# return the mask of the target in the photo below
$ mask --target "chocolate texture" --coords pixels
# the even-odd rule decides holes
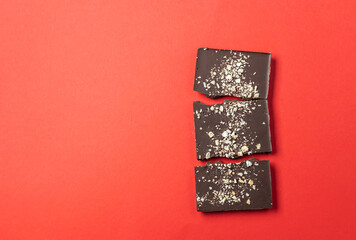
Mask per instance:
[[[272,208],[272,193],[271,188],[270,165],[268,160],[258,161],[254,159],[250,159],[239,163],[222,164],[221,162],[212,163],[208,162],[205,166],[201,166],[195,167],[196,197],[197,211],[204,212],[224,211],[243,210],[248,210],[267,209]]]
[[[196,148],[197,159],[204,160],[216,157],[224,157],[234,159],[246,155],[257,153],[269,153],[272,149],[270,138],[269,119],[267,100],[253,100],[249,101],[226,100],[222,104],[206,105],[197,101],[193,103],[195,128]]]
[[[244,100],[251,99],[267,99],[268,93],[269,77],[270,71],[271,53],[265,53],[227,50],[200,48],[197,55],[195,77],[194,86],[194,90],[204,94],[205,95],[210,98],[215,98],[225,96],[233,96],[238,97]]]

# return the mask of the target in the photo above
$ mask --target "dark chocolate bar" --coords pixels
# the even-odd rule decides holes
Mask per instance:
[[[272,151],[270,138],[269,119],[267,100],[256,100],[248,101],[226,100],[223,104],[210,105],[206,105],[199,102],[194,102],[194,117],[195,125],[196,147],[197,159],[201,160],[208,159],[215,157],[225,157],[233,159],[245,155],[249,155],[255,153],[267,153]]]
[[[267,99],[270,68],[271,54],[267,53],[251,52],[239,51],[199,48],[197,56],[194,89],[210,98],[215,98],[225,96],[232,96],[239,97],[243,99]]]
[[[201,166],[195,167],[196,197],[197,211],[204,212],[223,211],[267,209],[272,208],[272,195],[271,188],[270,165],[268,160],[258,161],[254,159],[250,159],[239,163],[222,164],[221,162],[212,163],[208,162],[205,166]]]

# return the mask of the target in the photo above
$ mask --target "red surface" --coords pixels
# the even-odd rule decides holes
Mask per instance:
[[[354,239],[356,210],[355,175],[355,122],[356,2],[343,0],[285,1],[243,1],[90,1],[2,1],[0,8],[0,240],[31,239],[269,239]],[[192,106],[194,100],[210,103],[216,102],[192,91],[196,52],[198,47],[206,47],[255,51],[271,51],[273,56],[270,104],[273,124],[274,152],[270,155],[255,155],[259,159],[270,159],[273,166],[273,185],[275,206],[272,210],[205,214],[195,212],[194,166],[203,164],[195,159]]]

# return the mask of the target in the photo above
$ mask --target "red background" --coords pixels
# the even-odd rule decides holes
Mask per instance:
[[[355,190],[355,122],[356,2],[352,0],[276,1],[127,1],[0,1],[0,239],[194,239],[352,239],[355,234],[356,195]],[[196,50],[203,47],[272,52],[272,68],[270,101],[274,152],[270,155],[255,155],[259,159],[270,159],[273,169],[274,206],[273,210],[205,214],[196,212],[195,203],[194,166],[203,164],[195,159],[192,102],[198,100],[207,103],[222,102],[210,100],[193,90]]]

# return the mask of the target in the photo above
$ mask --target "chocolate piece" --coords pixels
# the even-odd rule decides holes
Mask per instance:
[[[270,165],[268,160],[258,161],[255,159],[250,159],[239,163],[222,164],[221,162],[212,163],[208,162],[205,166],[201,166],[195,167],[196,197],[197,211],[205,212],[222,211],[242,210],[265,209],[272,208],[272,197],[270,171]]]
[[[255,153],[269,153],[272,149],[270,140],[269,119],[267,100],[237,101],[226,100],[223,104],[210,105],[206,105],[199,102],[194,102],[194,117],[195,125],[196,145],[197,159],[202,160],[214,157],[225,157],[234,159],[245,155],[249,155]]]
[[[210,98],[215,98],[223,96],[232,96],[239,97],[243,99],[267,99],[271,54],[269,53],[265,53],[238,51],[200,48],[197,55],[194,90],[204,94]]]

